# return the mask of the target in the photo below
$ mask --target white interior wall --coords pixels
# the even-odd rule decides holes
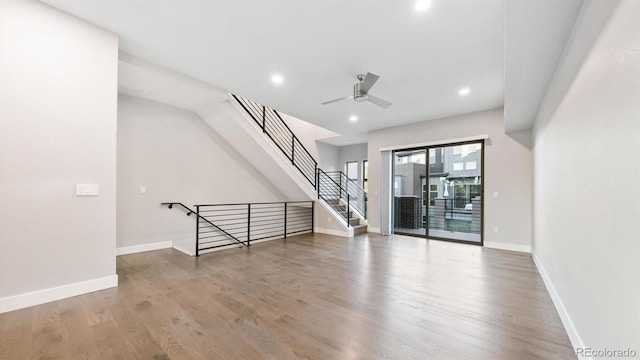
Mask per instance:
[[[316,145],[318,152],[318,167],[327,172],[330,171],[335,171],[339,170],[338,163],[339,165],[339,147],[329,144],[318,141],[316,141]]]
[[[640,220],[640,151],[640,35],[640,2],[622,0],[601,33],[594,32],[594,18],[601,18],[600,2],[588,2],[573,35],[566,58],[571,59],[576,49],[580,51],[595,38],[595,43],[580,67],[568,60],[556,73],[556,81],[564,81],[577,73],[574,81],[568,85],[566,93],[547,93],[547,106],[552,106],[554,111],[543,111],[535,126],[534,135],[535,170],[534,189],[534,256],[575,347],[586,346],[596,349],[633,349],[640,353],[640,261],[640,243],[636,226]]]
[[[312,157],[318,161],[319,155],[318,147],[316,141],[316,140],[328,137],[332,137],[338,135],[333,132],[286,114],[280,113],[283,120],[298,139],[310,153]]]
[[[370,132],[368,147],[369,169],[369,199],[368,204],[369,222],[372,232],[380,231],[381,223],[381,199],[382,173],[380,148],[392,146],[401,146],[428,142],[443,141],[487,134],[490,138],[485,142],[484,185],[485,196],[484,213],[484,241],[486,246],[522,251],[531,251],[532,210],[532,152],[520,136],[517,141],[504,133],[503,113],[502,108],[491,110],[384,129]],[[498,227],[498,232],[493,232],[493,226]]]
[[[116,223],[116,133],[118,40],[116,36],[85,22],[34,1],[5,1],[0,4],[0,312],[118,285],[115,267]],[[99,184],[99,196],[76,197],[76,183]]]
[[[364,143],[360,144],[348,145],[339,147],[338,151],[338,170],[346,172],[346,162],[356,161],[358,164],[358,185],[362,186],[362,179],[363,161],[368,159],[368,143]]]
[[[171,210],[159,205],[163,202],[181,202],[193,209],[195,204],[204,204],[283,201],[288,198],[279,190],[241,154],[215,131],[201,118],[193,112],[131,96],[120,95],[118,105],[118,203],[117,242],[118,248],[123,248],[161,242],[171,242],[178,248],[189,253],[194,253],[195,228],[193,216],[187,217],[178,207]],[[146,193],[141,193],[140,187],[146,187]]]

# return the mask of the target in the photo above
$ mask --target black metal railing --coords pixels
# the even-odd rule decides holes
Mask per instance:
[[[345,173],[340,171],[324,172],[330,177],[339,185],[341,197],[344,201],[348,201],[351,208],[359,213],[364,218],[366,218],[366,198],[367,194],[365,190],[358,185],[356,181],[349,179]]]
[[[231,236],[239,240],[242,244],[250,246],[252,241],[280,238],[286,238],[290,235],[313,232],[314,224],[314,201],[298,201],[293,202],[240,203],[236,204],[217,204],[195,205],[197,214],[202,221],[197,222],[196,233],[196,256],[202,251],[235,244],[227,238]],[[213,229],[208,224],[215,223],[217,228]]]
[[[318,198],[324,200],[349,223],[349,210],[355,210],[364,218],[366,218],[367,206],[366,207],[367,196],[366,191],[354,181],[349,179],[343,172],[325,172],[318,168],[316,161],[291,130],[277,111],[244,98],[231,94],[233,98],[255,122],[265,135],[269,137],[273,142],[309,182],[318,193]],[[346,207],[346,211],[342,208]]]
[[[197,257],[201,251],[217,248],[241,245],[250,246],[252,241],[281,238],[286,238],[291,235],[313,232],[314,226],[314,201],[299,201],[295,202],[275,202],[195,205],[195,211],[181,203],[175,202],[161,203],[171,209],[175,204],[186,210],[188,216],[195,214],[197,220],[196,225],[196,239],[195,252]]]
[[[247,99],[231,94],[237,103],[247,112],[260,128],[273,142],[291,162],[294,167],[301,173],[312,186],[316,190],[316,180],[317,162],[283,120],[277,111]]]
[[[204,217],[198,214],[198,213],[182,203],[178,202],[169,202],[165,203],[161,203],[161,205],[167,205],[169,209],[172,209],[174,205],[180,206],[182,208],[187,211],[187,216],[190,216],[192,214],[196,214],[196,218],[198,219],[198,223],[202,222],[206,224],[213,229],[227,236],[229,240],[233,240],[234,243],[238,243],[244,246],[244,243],[240,240],[231,234],[222,229],[215,224]],[[196,249],[196,255],[197,253],[197,247]]]
[[[323,200],[333,208],[345,221],[348,227],[350,225],[350,215],[351,209],[350,204],[349,193],[343,191],[340,184],[326,172],[318,168],[317,174],[318,194],[318,198]],[[345,196],[342,202],[343,196]]]

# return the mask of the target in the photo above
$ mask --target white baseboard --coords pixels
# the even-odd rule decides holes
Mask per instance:
[[[531,254],[535,264],[549,294],[560,317],[574,350],[578,348],[587,348],[580,336],[571,319],[550,278],[549,278],[548,274],[535,254]],[[581,356],[577,356],[582,360],[588,360],[592,359],[591,357]]]
[[[163,242],[158,242],[129,246],[122,247],[116,248],[116,256],[126,255],[148,251],[170,248],[174,247],[172,241],[161,241]]]
[[[498,242],[489,241],[485,241],[483,245],[484,247],[489,248],[504,250],[514,251],[518,252],[531,253],[531,246],[515,244],[502,243]]]
[[[0,299],[0,313],[3,313],[24,308],[54,301],[66,298],[80,295],[113,287],[117,287],[118,283],[118,275],[112,275],[110,276],[74,283],[52,288],[27,293],[1,298]]]
[[[182,247],[182,245],[177,243],[173,243],[173,248],[181,252],[190,256],[195,256],[195,248],[194,250],[195,244],[193,244],[190,246],[186,248],[184,247]]]
[[[325,234],[342,237],[353,237],[353,231],[350,227],[349,230],[342,230],[328,229],[316,227],[315,230],[316,233],[320,233]]]

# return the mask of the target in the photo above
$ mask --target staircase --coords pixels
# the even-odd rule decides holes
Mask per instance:
[[[354,235],[362,234],[367,232],[367,223],[361,223],[362,221],[361,217],[354,216],[354,211],[348,209],[346,204],[345,204],[339,200],[330,200],[326,202],[333,208],[333,210],[336,212],[342,217],[346,219],[348,215],[348,221],[349,225],[353,228]]]
[[[366,197],[366,192],[354,182],[349,180],[344,172],[325,172],[321,169],[318,169],[318,178],[317,182],[318,186],[318,198],[325,201],[345,222],[348,226],[353,227],[354,235],[367,232],[366,217],[366,203],[364,200]]]
[[[355,182],[350,179],[341,171],[325,172],[317,166],[318,163],[291,130],[277,111],[247,99],[229,93],[233,101],[247,116],[256,125],[258,130],[275,145],[301,177],[308,187],[317,194],[317,198],[325,203],[342,222],[345,227],[353,229],[353,235],[367,233],[366,210],[366,191]]]

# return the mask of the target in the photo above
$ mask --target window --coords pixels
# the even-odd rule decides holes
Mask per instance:
[[[463,163],[461,162],[456,162],[458,163],[453,163],[453,171],[459,171],[463,170]]]
[[[362,186],[365,191],[368,191],[368,160],[364,160],[363,163]]]
[[[469,161],[465,163],[465,168],[468,170],[473,170],[477,169],[477,165],[475,161]]]
[[[439,197],[438,194],[438,184],[429,184],[429,205],[434,206],[435,204],[435,199]]]
[[[394,195],[397,196],[401,196],[402,194],[402,176],[400,175],[396,175],[394,178]]]
[[[357,160],[352,162],[347,162],[346,165],[346,174],[348,178],[348,179],[353,180],[357,183],[358,177],[358,164]]]

